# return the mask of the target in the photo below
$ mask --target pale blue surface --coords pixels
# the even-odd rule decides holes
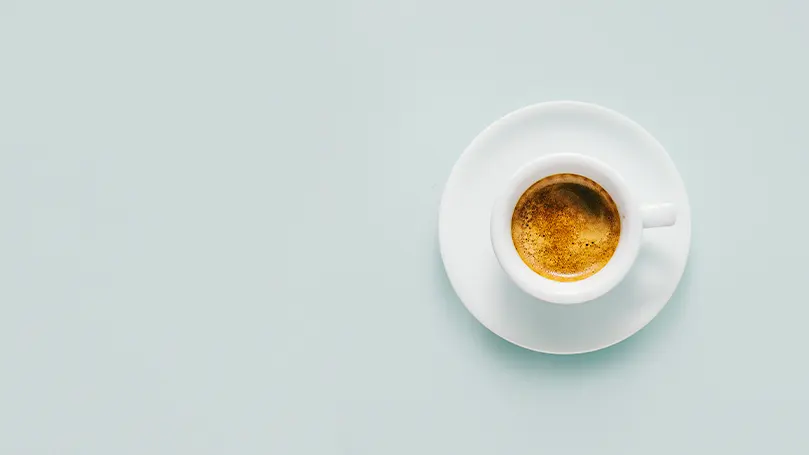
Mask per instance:
[[[806,453],[809,388],[806,280],[805,197],[809,168],[807,29],[809,6],[805,1],[445,1],[110,1],[0,0],[0,454],[554,454]],[[467,313],[449,286],[436,249],[437,204],[452,164],[472,138],[495,118],[524,105],[550,99],[577,99],[609,106],[640,122],[668,148],[689,189],[694,220],[692,254],[683,284],[661,316],[634,338],[604,352],[574,357],[543,356],[510,345],[488,332]]]

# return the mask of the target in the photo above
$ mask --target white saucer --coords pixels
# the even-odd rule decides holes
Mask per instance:
[[[673,294],[684,272],[690,245],[691,223],[689,202],[681,177],[664,148],[638,124],[616,112],[596,105],[578,102],[560,101],[532,105],[513,112],[489,126],[473,140],[454,166],[442,196],[439,221],[439,237],[441,253],[450,282],[467,309],[486,327],[499,336],[515,344],[534,351],[558,354],[584,353],[605,348],[626,339],[649,323],[662,309]],[[522,292],[501,269],[492,250],[489,233],[489,217],[493,202],[511,176],[524,164],[544,155],[562,152],[574,152],[596,157],[620,172],[642,202],[674,202],[678,208],[676,226],[645,231],[640,253],[634,266],[622,283],[601,298],[579,305],[557,305],[538,300]]]

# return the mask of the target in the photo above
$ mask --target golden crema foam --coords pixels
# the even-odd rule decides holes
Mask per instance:
[[[511,225],[512,239],[520,257],[533,271],[548,279],[565,282],[578,281],[592,276],[604,267],[613,255],[619,243],[621,224],[619,211],[611,196],[596,182],[586,177],[574,174],[556,174],[537,181],[522,194],[515,207]]]

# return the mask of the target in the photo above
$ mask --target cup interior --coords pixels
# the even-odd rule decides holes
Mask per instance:
[[[505,272],[524,291],[541,300],[561,304],[578,304],[597,298],[609,291],[623,279],[637,256],[642,228],[638,207],[625,183],[619,174],[607,165],[593,158],[576,154],[558,154],[544,157],[526,165],[512,177],[505,190],[492,209],[491,224],[492,244],[497,258]],[[544,277],[533,270],[519,256],[512,237],[511,222],[517,202],[526,190],[541,179],[552,175],[569,173],[580,175],[595,181],[611,196],[616,205],[621,221],[620,237],[616,250],[603,268],[591,276],[576,281],[562,282]]]

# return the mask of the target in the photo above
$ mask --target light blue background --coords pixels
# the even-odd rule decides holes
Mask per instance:
[[[200,1],[0,0],[0,454],[466,454],[569,453],[579,454],[806,453],[809,396],[806,209],[809,158],[807,32],[809,5],[804,1],[572,1],[488,0]],[[504,114],[531,102],[571,98],[609,106],[640,122],[668,148],[690,192],[694,222],[691,260],[677,294],[660,316],[638,335],[606,351],[574,357],[543,356],[510,345],[484,329],[467,313],[447,282],[437,250],[437,208],[443,184],[459,154],[481,129]]]

